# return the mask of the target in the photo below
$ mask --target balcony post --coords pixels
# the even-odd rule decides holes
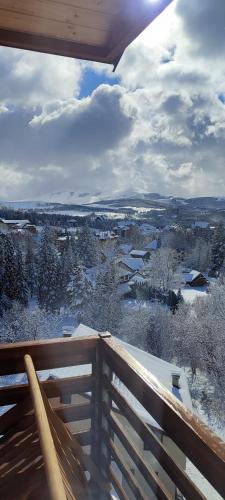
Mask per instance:
[[[109,391],[104,389],[102,381],[103,375],[107,375],[110,381],[112,380],[112,372],[108,365],[104,361],[102,353],[102,343],[105,338],[112,337],[110,333],[106,332],[104,333],[99,333],[99,339],[96,350],[96,358],[92,366],[92,370],[95,377],[95,386],[92,395],[93,414],[92,419],[92,436],[91,455],[93,460],[106,480],[110,483],[110,469],[111,455],[109,450],[103,441],[103,431],[109,435],[110,435],[110,430],[108,422],[103,413],[102,407],[103,401],[110,409],[112,404],[112,399]],[[104,499],[110,499],[110,495],[106,493]]]

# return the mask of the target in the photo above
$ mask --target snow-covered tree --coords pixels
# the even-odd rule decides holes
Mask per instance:
[[[208,240],[204,238],[197,238],[197,239],[194,246],[186,252],[185,261],[188,267],[199,270],[202,272],[206,272],[210,268],[211,260],[211,242]]]
[[[35,258],[32,239],[30,235],[27,240],[27,243],[25,257],[25,272],[26,280],[29,291],[30,297],[33,297],[36,291],[36,269]]]
[[[92,291],[86,308],[84,312],[82,321],[89,326],[101,331],[110,331],[111,333],[115,333],[121,316],[121,308],[120,299],[118,293],[118,279],[115,266],[113,263],[109,262],[105,270],[98,274],[95,287]]]
[[[89,224],[85,224],[82,230],[79,234],[78,239],[77,246],[78,250],[79,260],[85,267],[90,267],[94,266],[99,263],[99,252],[98,243],[88,225]]]
[[[62,328],[59,316],[48,313],[37,308],[34,311],[24,307],[17,302],[14,302],[11,308],[3,312],[0,325],[0,343],[10,343],[22,341],[33,340],[48,338],[53,338],[61,335]]]
[[[160,288],[165,291],[169,290],[173,286],[173,282],[174,274],[177,264],[177,256],[176,252],[167,248],[161,248],[152,254],[149,262],[145,268],[144,272],[149,284],[151,286]]]
[[[69,306],[71,312],[76,313],[86,306],[91,294],[91,286],[85,274],[83,266],[79,264],[73,268],[71,272],[71,275],[67,290]]]
[[[215,228],[212,244],[212,261],[211,272],[214,276],[218,275],[223,265],[224,261],[225,238],[225,236],[224,225],[220,224]]]
[[[62,286],[62,271],[60,258],[51,238],[51,233],[48,228],[45,228],[42,238],[41,247],[39,252],[38,265],[38,289],[37,287],[38,302],[41,309],[52,312],[60,312],[60,308],[62,303],[62,297],[63,293]]]

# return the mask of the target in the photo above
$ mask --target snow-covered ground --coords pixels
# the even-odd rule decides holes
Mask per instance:
[[[91,214],[92,213],[88,211],[76,210],[55,210],[43,209],[42,208],[41,213],[45,212],[46,213],[63,215],[67,215],[72,217],[75,216],[85,217]],[[111,219],[121,219],[125,218],[126,214],[121,212],[108,212],[102,211],[97,214],[102,215],[103,215]]]
[[[207,287],[188,287],[190,288],[185,288],[181,289],[181,292],[185,302],[192,303],[193,303],[196,298],[199,297],[205,297],[207,293]],[[178,290],[174,290],[176,294],[178,291]]]

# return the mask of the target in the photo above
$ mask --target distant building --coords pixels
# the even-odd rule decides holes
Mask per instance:
[[[207,229],[209,226],[209,222],[203,221],[194,221],[196,222],[192,223],[192,229],[198,228],[199,229]]]
[[[142,234],[147,236],[149,235],[153,235],[157,233],[159,233],[159,229],[158,229],[154,226],[148,223],[142,223],[139,228],[142,233]]]
[[[0,219],[0,231],[6,233],[10,232],[23,233],[26,231],[30,232],[32,234],[36,234],[37,232],[37,227],[33,224],[31,224],[29,220],[23,220],[17,219],[19,220]]]
[[[120,244],[118,248],[118,253],[122,255],[127,255],[131,252],[132,248],[133,248],[131,244]]]
[[[186,285],[188,285],[192,287],[199,286],[204,286],[208,285],[208,281],[204,275],[200,272],[196,270],[193,270],[189,273],[184,275],[184,277]]]
[[[15,230],[21,229],[25,229],[27,225],[30,225],[30,221],[28,220],[16,220],[0,219],[0,230],[10,231]]]
[[[145,245],[145,250],[152,251],[156,251],[159,247],[159,241],[155,239],[155,240],[150,241],[149,243]]]
[[[139,258],[143,259],[144,261],[149,260],[150,256],[150,252],[147,250],[138,250],[132,249],[134,250],[131,250],[129,255],[134,258],[136,259]]]

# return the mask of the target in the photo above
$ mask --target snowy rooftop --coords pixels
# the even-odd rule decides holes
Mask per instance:
[[[192,282],[194,280],[201,274],[200,271],[194,270],[193,270],[189,273],[185,274],[184,278],[187,283]]]
[[[132,245],[128,244],[120,244],[118,248],[122,253],[126,255],[126,254],[128,255],[132,249]]]
[[[196,222],[192,223],[192,228],[199,228],[204,229],[208,228],[209,224],[209,222],[203,221],[194,221]]]
[[[135,250],[135,249],[131,251],[130,254],[132,256],[138,255],[140,257],[145,257],[148,252],[146,251],[148,250]]]
[[[158,246],[158,241],[156,240],[154,240],[150,242],[145,246],[146,251],[147,250],[157,250]]]
[[[120,260],[120,262],[121,262],[130,268],[131,270],[136,271],[141,269],[144,267],[144,263],[142,259],[142,258],[125,257]]]
[[[23,226],[27,224],[30,224],[30,221],[28,220],[14,220],[0,219],[0,222],[3,222],[5,224],[14,225]]]

